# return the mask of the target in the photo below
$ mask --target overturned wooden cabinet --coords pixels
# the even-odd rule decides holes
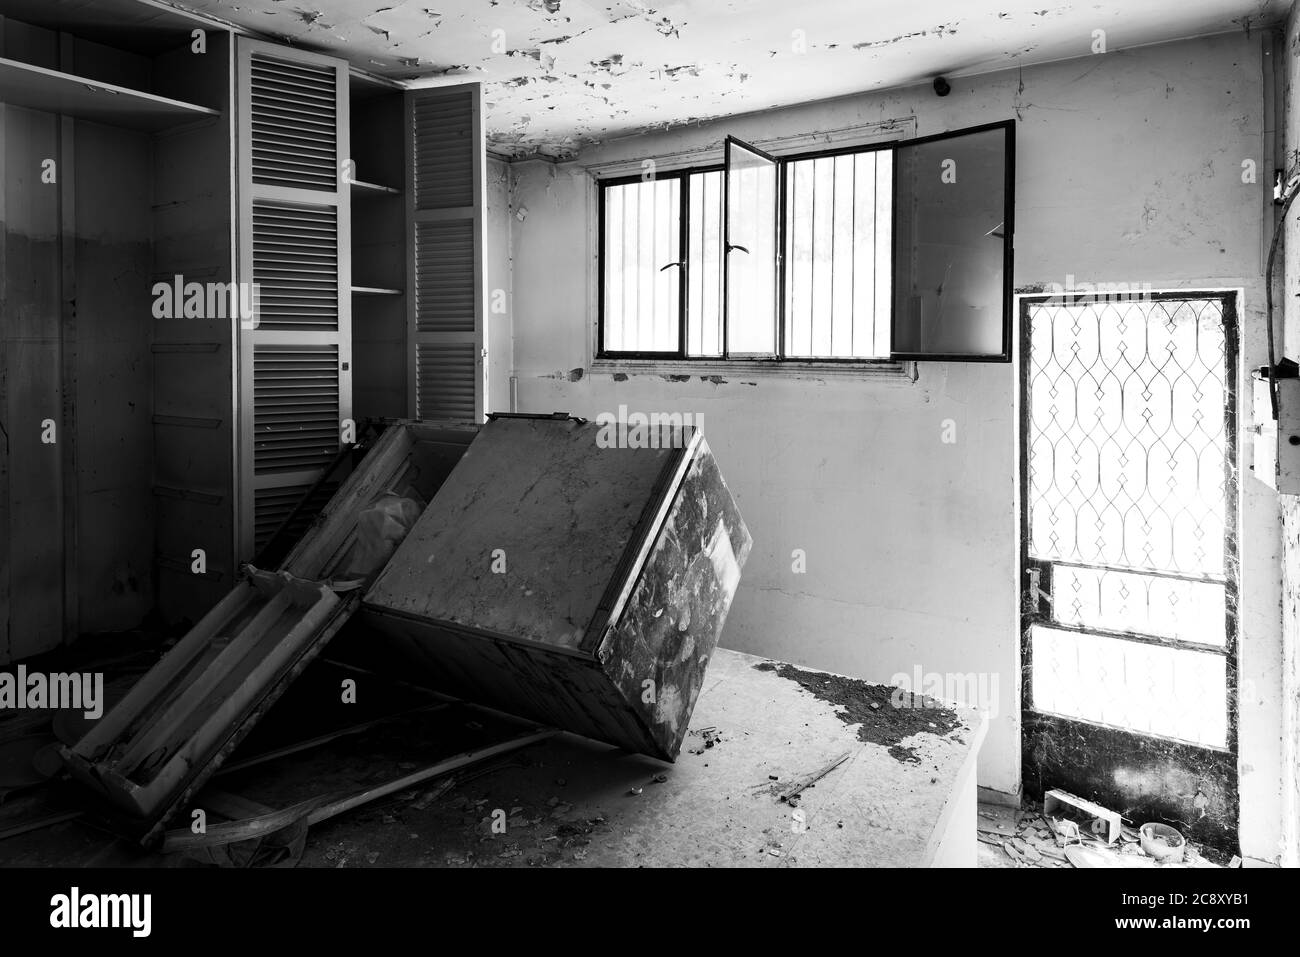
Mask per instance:
[[[752,540],[701,432],[690,427],[665,429],[634,442],[619,442],[628,432],[564,416],[496,416],[484,426],[363,599],[365,614],[432,685],[457,695],[669,761],[677,756],[708,663],[724,625]]]
[[[149,838],[194,795],[278,698],[360,607],[414,670],[405,676],[470,701],[665,759],[675,759],[750,549],[751,539],[702,434],[686,427],[665,431],[654,448],[630,448],[604,441],[612,430],[563,416],[497,416],[484,425],[401,421],[389,425],[273,572],[245,567],[242,580],[80,742],[60,752],[73,778],[101,796],[128,828]],[[395,550],[371,566],[359,518],[389,496],[428,504]]]

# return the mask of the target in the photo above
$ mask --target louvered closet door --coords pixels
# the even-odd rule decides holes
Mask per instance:
[[[444,418],[482,421],[486,388],[485,311],[486,297],[484,219],[485,212],[484,145],[481,129],[481,89],[478,83],[407,92],[407,152],[411,160],[408,185],[408,301],[410,382],[409,409],[420,419]]]
[[[255,283],[259,294],[256,321],[240,324],[241,458],[241,557],[248,561],[264,543],[340,450],[342,421],[351,417],[350,200],[342,166],[348,158],[347,69],[343,61],[246,39],[239,46],[239,272],[241,281]]]

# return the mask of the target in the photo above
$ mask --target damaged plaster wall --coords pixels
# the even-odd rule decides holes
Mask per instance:
[[[1282,862],[1290,866],[1300,866],[1300,698],[1300,496],[1281,495],[1283,522],[1283,603],[1282,607],[1284,658],[1282,698],[1283,702],[1283,745],[1285,776],[1283,784],[1283,818],[1288,831],[1288,858]],[[1300,148],[1300,4],[1292,7],[1286,24],[1281,53],[1284,65],[1278,65],[1284,80],[1284,124],[1285,166],[1296,164]],[[1283,312],[1282,352],[1287,357],[1300,360],[1300,263],[1300,207],[1292,206],[1285,228],[1284,283],[1281,299]]]
[[[441,0],[436,6],[421,0],[167,0],[242,25],[292,45],[347,57],[359,69],[397,80],[430,83],[482,81],[490,115],[484,132],[495,151],[518,157],[534,154],[568,158],[585,146],[615,137],[723,116],[923,82],[936,75],[974,75],[1016,64],[1042,63],[1083,55],[1101,39],[1112,50],[1257,26],[1281,19],[1286,0],[1142,0],[1001,0],[996,4],[930,0],[924,5],[840,0],[803,4],[779,0],[747,0],[742,4],[709,0]]]
[[[922,363],[918,382],[886,377],[728,375],[711,379],[592,371],[594,316],[592,186],[582,165],[631,160],[717,145],[727,132],[755,142],[915,115],[920,136],[1018,116],[1016,287],[1075,281],[1150,283],[1153,288],[1240,288],[1244,369],[1263,362],[1262,290],[1265,183],[1243,184],[1242,160],[1261,157],[1264,130],[1261,37],[1258,31],[1180,42],[959,80],[941,101],[926,86],[864,95],[634,138],[588,150],[574,163],[521,162],[511,166],[516,207],[527,208],[526,221],[512,220],[516,368],[521,412],[688,411],[703,414],[706,434],[754,536],[754,549],[722,639],[727,647],[879,681],[914,672],[997,675],[995,710],[980,760],[980,784],[1004,792],[1017,792],[1020,778],[1018,668],[1015,365]],[[1282,785],[1279,518],[1276,497],[1242,469],[1241,838],[1245,855],[1273,862],[1281,858]],[[793,572],[793,550],[805,550],[807,573]],[[947,419],[956,423],[956,444],[940,441]],[[1249,429],[1249,404],[1243,402],[1241,428]]]
[[[486,188],[486,264],[488,297],[486,346],[488,351],[488,386],[485,405],[485,412],[509,411],[509,380],[513,372],[511,220],[510,174],[508,164],[499,159],[488,157],[485,168]]]

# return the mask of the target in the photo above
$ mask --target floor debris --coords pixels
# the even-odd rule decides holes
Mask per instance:
[[[699,755],[721,743],[723,739],[717,728],[711,726],[705,728],[693,729],[688,732],[689,736],[697,736],[702,739],[699,746],[688,749],[689,753]]]
[[[1000,805],[980,804],[977,813],[977,841],[990,849],[980,853],[981,866],[1054,868],[1061,867],[1090,868],[1202,868],[1219,866],[1203,856],[1195,846],[1187,843],[1184,859],[1161,862],[1143,852],[1138,829],[1125,825],[1120,826],[1114,844],[1106,844],[1104,837],[1109,828],[1103,828],[1103,836],[1094,835],[1088,827],[1080,828],[1074,820],[1047,816],[1037,807],[1021,809]]]

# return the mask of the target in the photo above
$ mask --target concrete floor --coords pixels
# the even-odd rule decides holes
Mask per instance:
[[[760,659],[728,652],[714,658],[681,755],[673,765],[565,734],[508,755],[491,764],[430,781],[312,826],[298,845],[302,867],[773,866],[924,866],[940,857],[961,781],[968,783],[973,807],[973,774],[981,727],[965,725],[950,734],[918,733],[906,740],[916,760],[902,760],[882,745],[860,740],[855,728],[838,718],[837,708],[785,677],[753,667]],[[215,778],[211,787],[270,808],[285,808],[311,796],[369,788],[500,734],[477,715],[455,707],[431,717],[403,718],[328,745]],[[81,819],[6,840],[0,847],[0,863],[11,866],[187,866],[188,861],[145,852]],[[798,808],[778,800],[775,792],[847,752],[848,758],[803,794]],[[282,704],[297,714],[323,708],[306,680]],[[257,731],[266,746],[275,728],[269,718]],[[338,683],[328,677],[320,682],[322,695]]]

